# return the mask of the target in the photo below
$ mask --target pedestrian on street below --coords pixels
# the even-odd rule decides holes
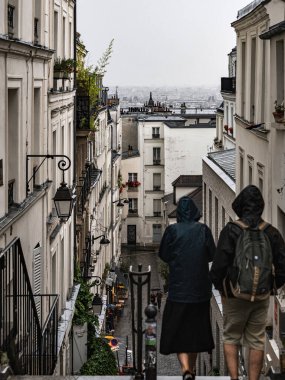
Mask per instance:
[[[159,251],[159,257],[169,265],[169,290],[163,314],[160,347],[160,353],[165,355],[176,353],[182,369],[183,380],[195,379],[195,364],[198,352],[210,352],[214,347],[210,318],[210,301],[212,294],[212,286],[209,275],[209,262],[212,261],[215,249],[215,245],[212,234],[208,226],[199,222],[201,214],[193,200],[185,196],[179,200],[177,208],[177,223],[168,226],[162,238]]]
[[[162,296],[162,292],[159,290],[156,295],[157,303],[158,311],[160,311],[161,307]]]
[[[285,247],[283,238],[277,229],[262,220],[261,216],[264,209],[264,201],[260,191],[256,186],[250,185],[241,191],[232,204],[232,208],[240,219],[235,222],[229,222],[223,229],[219,237],[216,251],[210,273],[215,288],[219,290],[222,296],[224,328],[223,337],[225,356],[231,380],[238,379],[238,350],[242,343],[249,348],[248,371],[248,380],[259,380],[263,364],[265,335],[270,293],[274,290],[274,281],[277,289],[285,283]],[[259,261],[268,262],[268,270],[264,272],[265,265],[259,265]],[[266,274],[261,277],[256,281],[258,272]],[[275,277],[272,273],[272,263],[275,269]],[[248,236],[247,244],[241,245],[245,240]],[[246,265],[242,264],[242,259],[246,260]],[[266,282],[269,286],[264,286],[262,282]],[[251,281],[243,281],[246,277]],[[238,285],[239,293],[235,291]],[[246,271],[242,268],[251,268]],[[250,289],[249,293],[246,289]]]
[[[151,292],[150,296],[150,300],[151,304],[156,305],[156,296],[154,292]]]

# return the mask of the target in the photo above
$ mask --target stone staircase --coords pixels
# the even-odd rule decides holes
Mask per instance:
[[[29,379],[36,380],[103,380],[101,379],[108,380],[133,380],[133,376],[79,376],[73,375],[75,376],[12,376],[7,379],[12,380],[31,380]],[[230,380],[230,376],[196,376],[196,380]],[[157,376],[157,380],[182,380],[182,376]]]

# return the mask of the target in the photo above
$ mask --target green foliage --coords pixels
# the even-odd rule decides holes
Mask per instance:
[[[109,45],[105,51],[100,59],[98,60],[97,65],[95,69],[96,74],[101,75],[103,76],[106,72],[106,67],[109,63],[109,62],[112,52],[113,47],[114,39],[112,39],[109,44]]]
[[[110,376],[119,374],[118,373],[117,365],[115,357],[108,344],[101,338],[93,338],[92,342],[90,342],[89,346],[89,350],[90,356],[88,360],[82,367],[80,371],[80,375],[100,376],[104,376],[108,375]]]
[[[106,67],[109,63],[110,58],[112,53],[112,48],[114,40],[112,39],[108,47],[99,60],[95,69],[92,65],[86,66],[83,60],[79,56],[76,63],[77,71],[77,75],[78,85],[80,86],[81,90],[88,94],[90,101],[90,109],[95,108],[98,102],[99,98],[99,94],[101,89],[98,84],[106,72]],[[94,128],[94,119],[91,121],[90,119],[90,127]]]
[[[73,322],[76,325],[82,325],[85,323],[90,324],[94,326],[98,326],[98,317],[93,315],[92,310],[92,305],[93,295],[90,290],[94,286],[94,282],[89,284],[81,277],[80,270],[78,267],[75,270],[75,282],[80,283],[80,288],[78,296],[76,301]]]
[[[75,61],[72,59],[56,58],[56,59],[54,63],[54,71],[62,71],[68,74],[72,73],[74,71],[75,65]]]
[[[285,108],[284,105],[284,101],[281,101],[283,102],[279,104],[276,99],[274,103],[275,105],[275,112],[280,113],[284,113]]]

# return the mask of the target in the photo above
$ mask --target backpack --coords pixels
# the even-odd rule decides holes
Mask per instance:
[[[264,221],[259,224],[257,228],[251,228],[240,220],[232,222],[242,228],[242,232],[238,238],[235,251],[235,256],[232,268],[231,268],[229,277],[230,281],[230,287],[234,297],[241,299],[247,300],[252,302],[266,299],[271,295],[274,274],[273,259],[271,246],[269,238],[264,231],[270,225]]]

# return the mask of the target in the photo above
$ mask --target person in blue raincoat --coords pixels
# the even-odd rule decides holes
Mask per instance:
[[[210,318],[210,301],[212,294],[212,285],[209,274],[209,264],[213,259],[215,251],[215,245],[211,231],[207,225],[199,222],[201,214],[192,198],[185,196],[179,200],[177,208],[177,223],[168,226],[162,238],[159,250],[159,257],[169,265],[169,290],[163,314],[162,327],[160,343],[160,353],[167,355],[176,352],[182,369],[183,380],[195,379],[195,365],[198,352],[210,352],[214,347]]]

